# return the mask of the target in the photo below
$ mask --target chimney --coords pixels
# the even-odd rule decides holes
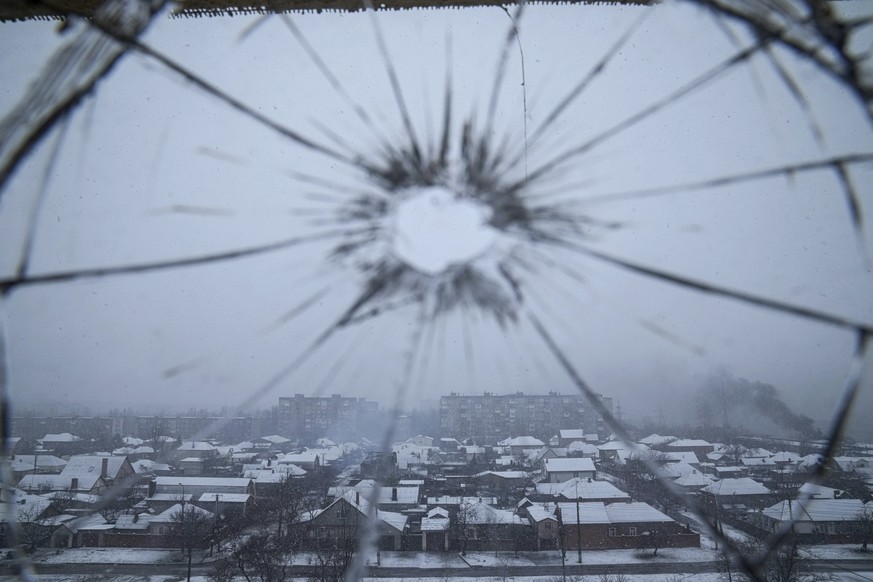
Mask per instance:
[[[72,477],[71,480],[70,487],[72,491],[74,491],[78,490],[79,481],[77,477]]]
[[[397,487],[392,487],[392,492],[391,499],[392,501],[396,501],[398,500],[398,496]]]
[[[360,495],[358,491],[356,491],[355,494],[355,501],[356,505],[359,505],[360,503]]]
[[[108,471],[108,460],[107,456],[102,458],[101,473],[101,478],[105,479],[107,477]]]

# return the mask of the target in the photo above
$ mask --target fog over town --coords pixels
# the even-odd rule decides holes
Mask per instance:
[[[822,513],[841,516],[797,532],[805,545],[845,546],[834,560],[860,559],[848,548],[865,544],[873,430],[873,379],[869,341],[873,326],[873,238],[868,222],[873,191],[873,84],[869,82],[870,6],[864,2],[755,4],[727,0],[657,4],[561,4],[370,10],[312,4],[310,10],[262,15],[261,7],[180,13],[177,6],[113,3],[93,21],[21,17],[14,2],[0,11],[0,376],[4,410],[4,504],[24,498],[28,515],[3,517],[13,528],[18,564],[26,548],[39,572],[51,573],[50,550],[98,548],[168,549],[197,563],[195,575],[234,578],[259,544],[272,550],[267,572],[289,564],[288,577],[362,575],[388,552],[449,553],[461,568],[502,566],[467,556],[521,551],[556,575],[572,550],[624,551],[683,563],[731,561],[751,575],[764,540],[791,527],[789,500],[840,501]]]

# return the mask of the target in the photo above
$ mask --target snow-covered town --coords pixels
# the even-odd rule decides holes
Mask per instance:
[[[342,440],[331,438],[358,420],[340,397],[288,399],[305,408],[292,412],[306,421],[294,430],[229,443],[195,434],[169,434],[170,418],[138,422],[148,434],[107,436],[118,447],[104,451],[107,439],[87,439],[68,432],[10,440],[6,462],[13,486],[4,486],[4,570],[10,573],[19,559],[10,545],[14,537],[36,569],[49,575],[67,563],[75,569],[126,564],[157,575],[169,568],[218,580],[269,579],[274,574],[335,581],[358,561],[369,575],[405,577],[507,576],[673,573],[702,575],[725,572],[724,538],[745,552],[787,528],[799,566],[849,560],[849,571],[873,569],[865,547],[873,539],[873,447],[845,447],[822,472],[822,443],[732,435],[730,442],[652,433],[627,441],[609,433],[595,413],[584,413],[592,428],[577,424],[578,415],[511,414],[516,427],[536,418],[538,433],[554,431],[546,440],[526,433],[493,438],[481,434],[505,429],[495,409],[488,412],[490,426],[475,417],[483,401],[493,408],[510,396],[521,403],[538,402],[546,411],[549,399],[568,399],[568,395],[486,395],[465,403],[464,419],[453,418],[452,395],[442,399],[441,427],[471,420],[480,434],[415,435],[386,445],[364,438]],[[56,418],[39,420],[42,425],[72,421]],[[21,419],[21,427],[33,426],[34,420]],[[210,432],[223,431],[217,419]],[[88,419],[75,419],[84,428]]]

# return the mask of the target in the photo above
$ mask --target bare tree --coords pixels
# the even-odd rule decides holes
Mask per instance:
[[[202,543],[203,539],[207,537],[213,526],[213,518],[210,513],[192,504],[187,504],[183,502],[180,509],[171,514],[174,526],[174,532],[178,539],[183,554],[187,551],[188,572],[187,577],[190,582],[192,554],[193,549]]]
[[[866,552],[868,548],[868,544],[873,536],[873,506],[867,504],[860,509],[856,516],[856,530],[862,545],[862,550]]]
[[[466,555],[468,547],[470,529],[475,513],[475,507],[470,503],[466,502],[462,499],[456,512],[451,516],[450,523],[450,534],[452,538],[460,543],[461,555]]]
[[[34,552],[37,548],[46,546],[51,540],[55,528],[52,522],[52,518],[58,512],[48,510],[45,504],[37,503],[28,503],[15,511],[19,527],[19,538],[22,545],[28,552]]]
[[[241,577],[249,582],[281,582],[288,579],[287,568],[287,556],[284,549],[280,546],[276,536],[269,532],[260,532],[236,544],[233,548],[228,559],[218,561],[209,578],[217,582],[231,582]]]

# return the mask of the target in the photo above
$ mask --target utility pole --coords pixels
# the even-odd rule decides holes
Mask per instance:
[[[580,513],[578,489],[579,482],[577,477],[576,479],[575,484],[576,496],[575,494],[576,514],[576,526],[577,558],[577,563],[580,564],[582,563],[581,543],[581,532]]]

